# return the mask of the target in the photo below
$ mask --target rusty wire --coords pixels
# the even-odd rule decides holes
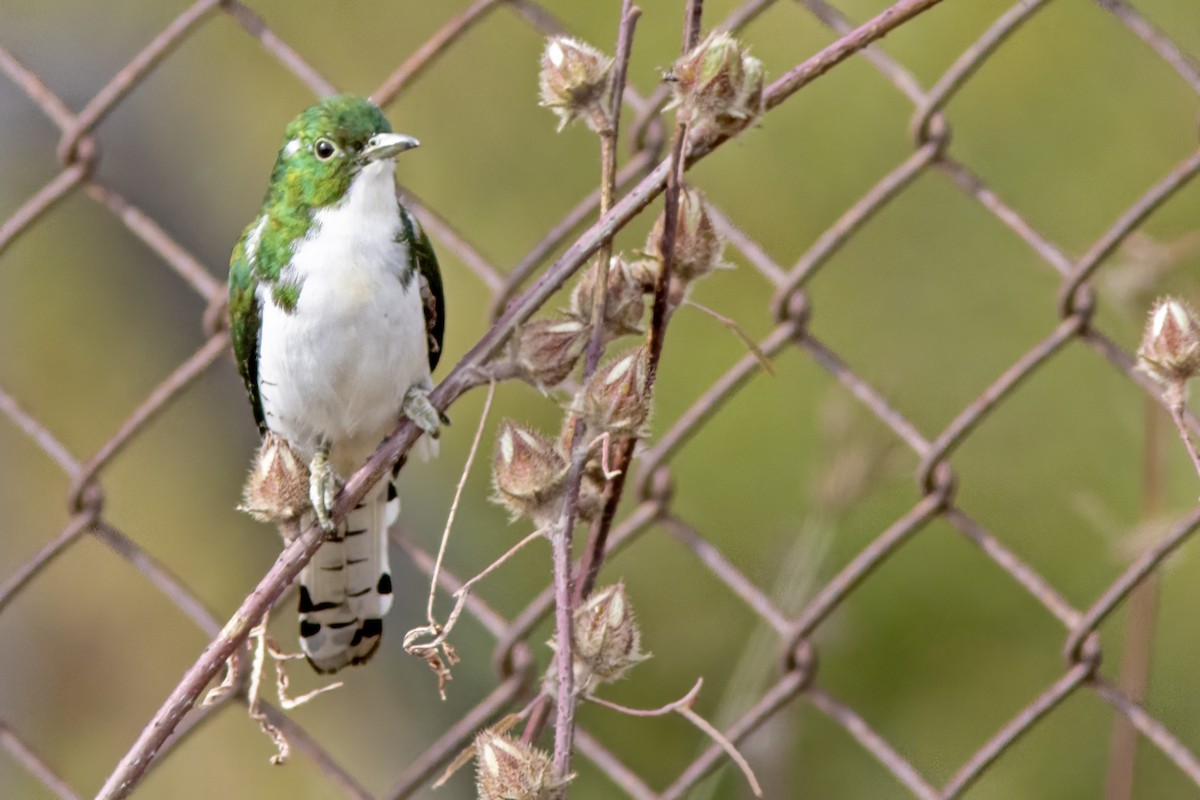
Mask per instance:
[[[1164,539],[1146,549],[1085,608],[1077,608],[956,501],[952,454],[1029,378],[1078,341],[1156,399],[1155,388],[1136,372],[1131,356],[1094,325],[1093,277],[1123,240],[1200,172],[1200,150],[1180,156],[1178,164],[1138,198],[1076,259],[1057,247],[953,154],[945,109],[987,59],[1047,4],[1045,0],[1021,0],[1010,7],[928,88],[877,43],[881,36],[940,0],[902,0],[866,24],[856,26],[826,0],[797,1],[838,37],[835,43],[783,75],[766,92],[770,109],[857,51],[912,104],[912,152],[848,208],[789,269],[714,208],[718,228],[772,288],[775,327],[759,344],[768,359],[795,348],[823,368],[916,455],[918,495],[909,508],[820,588],[796,615],[788,615],[671,506],[670,466],[692,438],[762,367],[752,354],[739,359],[641,454],[631,490],[639,500],[607,541],[609,554],[631,546],[647,531],[659,526],[684,547],[774,632],[786,659],[777,681],[724,732],[737,743],[788,705],[804,700],[838,725],[916,798],[959,797],[1020,738],[1077,691],[1094,691],[1200,788],[1200,761],[1195,752],[1100,672],[1099,625],[1200,528],[1200,510],[1177,519]],[[1058,324],[1000,375],[943,430],[928,435],[904,417],[883,394],[808,329],[812,308],[806,289],[833,255],[885,207],[925,174],[940,174],[1016,235],[1060,280]],[[879,566],[936,519],[956,529],[1063,626],[1063,672],[978,748],[939,788],[860,715],[821,684],[812,636]],[[58,129],[61,171],[0,223],[0,252],[72,194],[81,193],[115,216],[206,302],[206,341],[141,403],[92,457],[78,457],[8,391],[0,386],[0,412],[45,452],[70,480],[69,521],[33,557],[0,581],[0,613],[57,558],[85,537],[93,537],[122,556],[212,639],[221,625],[186,584],[104,518],[104,471],[151,419],[180,397],[225,352],[224,285],[150,216],[96,177],[95,129],[173,50],[217,15],[227,15],[316,96],[333,91],[333,85],[280,38],[254,10],[237,0],[199,0],[170,23],[75,114],[39,78],[0,44],[0,71],[29,97]],[[461,364],[467,368],[487,358],[519,321],[532,313],[609,237],[655,198],[665,186],[665,89],[645,97],[626,89],[633,154],[617,178],[618,205],[551,264],[548,259],[597,212],[597,192],[572,209],[509,271],[492,264],[457,230],[405,189],[405,195],[441,248],[454,252],[488,290],[497,325]],[[495,640],[496,687],[397,776],[383,798],[406,798],[430,781],[481,727],[515,705],[536,681],[528,636],[554,606],[551,586],[509,620],[472,594],[466,609]],[[435,68],[437,60],[471,28],[500,13],[513,14],[547,36],[566,28],[534,0],[478,0],[450,19],[382,81],[373,98],[384,105]],[[722,750],[712,743],[665,788],[652,788],[585,729],[578,732],[576,749],[628,796],[641,799],[682,797],[721,762]],[[1098,0],[1097,13],[1109,13],[1200,95],[1200,67],[1173,39],[1124,0]],[[192,712],[186,694],[169,716],[157,744],[139,751],[106,796],[119,796],[223,706]],[[269,716],[345,797],[371,797],[355,778],[295,722],[268,706]],[[57,797],[80,796],[1,719],[0,747]],[[318,541],[312,537],[279,562],[260,588],[260,610],[272,604],[299,568],[295,558]],[[709,26],[737,29],[786,0],[751,0]],[[472,386],[469,370],[455,370],[439,390],[446,405]],[[398,532],[395,542],[425,573],[432,571],[432,557]],[[405,445],[403,431],[377,460],[376,472]],[[440,585],[453,592],[462,582],[444,569]],[[714,151],[713,146],[691,152],[688,166]],[[197,672],[191,698],[212,678]]]

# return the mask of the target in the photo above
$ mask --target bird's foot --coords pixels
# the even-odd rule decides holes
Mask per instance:
[[[440,428],[443,421],[449,422],[433,405],[429,399],[429,390],[422,387],[414,386],[407,391],[404,397],[401,410],[403,414],[413,421],[419,428],[428,433],[431,438],[436,439],[440,436]]]
[[[331,513],[335,498],[340,488],[337,477],[329,463],[329,446],[325,444],[318,448],[309,466],[310,476],[309,494],[311,503],[318,522],[324,531],[334,531],[335,526],[331,518]]]

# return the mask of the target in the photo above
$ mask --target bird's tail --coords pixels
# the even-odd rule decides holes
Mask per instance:
[[[346,666],[364,663],[374,654],[381,640],[382,618],[390,608],[393,598],[388,553],[387,530],[399,514],[399,500],[392,482],[385,479],[352,510],[304,568],[299,577],[300,642],[305,655],[319,673],[333,673]]]

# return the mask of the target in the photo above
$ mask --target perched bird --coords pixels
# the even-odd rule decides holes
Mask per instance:
[[[367,661],[380,644],[383,617],[393,601],[386,531],[400,509],[395,487],[382,479],[335,529],[329,514],[340,485],[368,457],[405,414],[427,432],[417,447],[433,455],[441,417],[428,400],[432,372],[440,356],[444,326],[444,300],[437,259],[417,220],[396,198],[395,156],[419,145],[416,139],[394,132],[379,108],[363,98],[339,94],[303,111],[287,127],[260,213],[246,229],[233,251],[229,278],[231,335],[235,354],[260,431],[282,440],[307,468],[310,508],[303,509],[302,522],[317,521],[330,533],[300,577],[300,640],[308,660],[320,673]]]

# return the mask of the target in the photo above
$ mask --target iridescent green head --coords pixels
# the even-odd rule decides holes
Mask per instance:
[[[294,208],[318,208],[338,202],[349,188],[355,176],[370,163],[391,160],[396,154],[419,145],[416,139],[392,132],[391,125],[378,107],[366,99],[351,95],[337,95],[326,99],[302,112],[289,124],[274,169],[267,199],[268,204],[282,203]]]

